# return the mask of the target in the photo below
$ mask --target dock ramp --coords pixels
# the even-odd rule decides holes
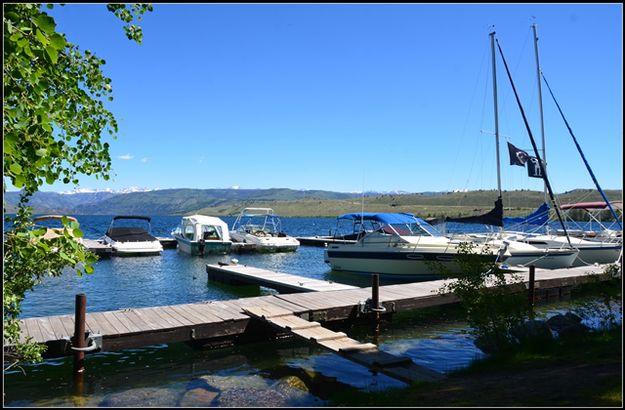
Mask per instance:
[[[441,379],[443,375],[427,368],[417,365],[408,357],[396,356],[380,350],[374,343],[362,343],[348,337],[345,333],[332,331],[321,326],[318,322],[305,320],[297,316],[291,311],[274,306],[267,305],[243,308],[244,312],[252,317],[265,321],[272,326],[291,333],[300,338],[320,346],[368,368],[374,372],[378,372],[407,383],[415,381],[432,381]]]

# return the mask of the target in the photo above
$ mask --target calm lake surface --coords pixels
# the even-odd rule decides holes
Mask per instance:
[[[295,340],[284,340],[212,350],[194,349],[184,344],[159,345],[116,352],[106,352],[87,355],[84,388],[81,396],[74,395],[71,358],[49,359],[40,364],[24,366],[25,374],[17,368],[5,373],[3,403],[7,406],[181,406],[206,404],[206,394],[220,394],[216,405],[224,407],[251,406],[324,406],[333,393],[342,389],[379,390],[406,385],[383,375],[375,374],[338,356]],[[227,300],[273,293],[270,289],[230,286],[207,281],[206,264],[237,258],[239,263],[314,278],[362,286],[370,286],[370,277],[362,275],[333,272],[323,261],[323,248],[302,246],[296,252],[276,254],[253,254],[195,257],[166,248],[160,257],[113,257],[97,261],[94,274],[80,277],[68,271],[59,278],[48,278],[29,293],[23,304],[22,318],[74,313],[74,298],[77,293],[87,294],[87,312],[190,303],[209,300]],[[416,363],[444,373],[465,366],[484,355],[473,343],[465,324],[444,319],[421,321],[416,314],[395,317],[392,323],[384,325],[378,341],[381,350],[410,357]],[[282,230],[293,236],[327,235],[336,225],[336,218],[282,218]],[[112,216],[77,216],[86,238],[96,239],[102,236],[111,222]],[[167,238],[180,220],[180,216],[154,216],[152,220],[152,234]],[[371,341],[370,328],[356,327],[344,331],[359,341]],[[380,281],[382,285],[398,282],[382,277]],[[230,227],[235,217],[222,217]]]

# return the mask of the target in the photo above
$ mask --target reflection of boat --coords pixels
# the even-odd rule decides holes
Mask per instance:
[[[257,252],[279,252],[296,251],[300,244],[297,239],[288,235],[281,230],[281,221],[279,217],[273,213],[272,208],[244,208],[234,222],[230,234],[233,242],[253,244]]]
[[[142,255],[158,255],[162,252],[163,248],[159,240],[150,234],[151,228],[151,218],[144,216],[115,216],[103,238],[104,243],[111,246],[115,255],[121,256]],[[147,225],[147,229],[141,226],[137,226],[137,221],[144,221]],[[132,224],[118,221],[133,220],[135,224]]]
[[[329,244],[325,251],[325,261],[336,271],[345,271],[364,272],[395,275],[435,276],[440,274],[435,262],[440,262],[450,273],[457,273],[461,267],[457,263],[460,241],[454,241],[442,235],[432,226],[423,220],[411,214],[403,213],[363,213],[342,214],[338,219],[357,220],[370,223],[377,229],[363,233],[355,244]],[[506,248],[485,244],[475,244],[473,251],[486,262],[503,261],[508,254],[504,254]]]
[[[180,223],[171,234],[176,240],[181,251],[192,255],[219,254],[226,254],[230,252],[232,243],[230,239],[229,230],[227,224],[219,218],[215,217],[200,215],[184,216]]]
[[[65,227],[54,227],[50,226],[49,227],[50,223],[40,223],[46,221],[57,221],[62,222],[64,218],[68,221],[76,223],[78,222],[76,218],[70,216],[52,215],[44,215],[33,218],[36,228],[45,228],[46,232],[42,238],[49,240],[64,235],[63,231]],[[78,237],[73,238],[79,243],[83,243],[82,238]]]

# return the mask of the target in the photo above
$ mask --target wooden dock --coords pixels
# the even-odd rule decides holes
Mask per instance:
[[[157,238],[165,250],[166,249],[176,249],[177,247],[177,241],[175,238],[161,237],[157,237]]]
[[[267,270],[259,268],[236,264],[224,265],[217,265],[207,264],[206,269],[209,279],[225,282],[231,284],[249,284],[262,286],[274,289],[281,293],[307,292],[337,290],[354,289],[358,287],[343,284],[295,275]]]
[[[107,257],[112,256],[113,253],[111,245],[106,244],[101,240],[87,239],[83,238],[82,241],[83,245],[90,251],[101,257]]]
[[[279,329],[289,332],[303,340],[308,341],[377,372],[382,373],[407,383],[415,381],[433,381],[442,379],[441,374],[424,367],[415,364],[410,358],[393,355],[379,350],[375,344],[369,343],[362,343],[350,338],[344,332],[335,332],[323,327],[318,322],[305,320],[284,309],[267,305],[263,306],[243,308],[246,313],[253,317],[261,320]]]
[[[163,343],[192,342],[215,345],[228,345],[241,340],[255,340],[259,335],[259,329],[250,323],[251,318],[244,309],[271,306],[287,310],[294,315],[310,321],[329,322],[370,317],[364,308],[372,293],[372,287],[272,295],[221,301],[214,301],[166,306],[125,309],[112,311],[86,313],[86,330],[92,335],[90,343],[95,343],[100,351],[112,351]],[[403,311],[458,302],[454,294],[440,294],[439,290],[446,281],[433,281],[381,286],[379,290],[379,301],[388,314]],[[72,354],[70,339],[74,331],[74,315],[58,315],[45,317],[26,318],[21,321],[22,340],[31,337],[34,342],[48,345],[47,357],[63,356]],[[571,287],[587,282],[603,273],[606,265],[555,270],[535,269],[535,288],[554,300],[570,291]],[[527,270],[521,273],[526,284],[529,275]],[[518,285],[520,291],[525,291],[524,285]]]

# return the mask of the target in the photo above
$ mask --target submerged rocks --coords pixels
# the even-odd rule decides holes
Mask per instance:
[[[110,394],[104,397],[97,405],[105,407],[290,407],[312,406],[320,404],[320,400],[310,393],[305,383],[296,376],[286,376],[278,380],[266,379],[258,375],[232,376],[206,375],[192,380],[187,383],[176,383],[164,388],[137,388]]]
[[[108,407],[172,407],[177,406],[181,392],[177,390],[169,388],[137,388],[107,395],[99,404],[99,406]]]
[[[219,394],[218,392],[208,390],[204,388],[196,388],[187,391],[179,400],[178,406],[183,407],[214,407],[216,403],[215,404],[215,400]]]

